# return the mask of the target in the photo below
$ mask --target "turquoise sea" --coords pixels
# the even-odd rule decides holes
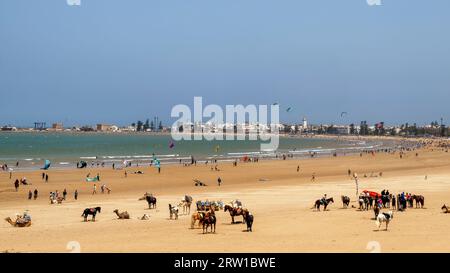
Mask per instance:
[[[329,154],[335,152],[354,152],[364,149],[369,149],[387,144],[383,143],[332,139],[286,137],[280,137],[279,149],[275,152],[260,152],[260,141],[225,141],[173,141],[171,135],[162,135],[131,133],[76,133],[62,132],[58,133],[48,132],[0,132],[0,164],[7,164],[11,167],[15,167],[16,162],[19,162],[19,168],[40,167],[46,159],[51,161],[53,167],[73,166],[76,162],[83,160],[89,162],[103,162],[110,165],[115,162],[122,162],[126,160],[136,162],[150,162],[154,153],[162,164],[183,161],[189,161],[191,155],[198,160],[209,160],[213,158],[220,160],[233,160],[245,155],[263,157],[273,157],[278,153],[290,153],[296,156],[307,156],[311,151],[320,154]]]

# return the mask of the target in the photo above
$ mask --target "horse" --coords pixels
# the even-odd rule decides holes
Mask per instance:
[[[244,213],[244,218],[247,225],[247,232],[252,232],[252,227],[254,219],[254,217],[247,209]]]
[[[96,207],[94,208],[86,208],[81,216],[84,217],[84,221],[87,222],[87,219],[88,215],[92,215],[92,221],[95,222],[95,218],[96,214],[101,212],[101,207]]]
[[[169,204],[170,219],[172,219],[173,215],[175,218],[176,221],[178,218],[178,212],[179,210],[177,206],[173,206],[172,204]]]
[[[244,214],[247,210],[242,208],[236,208],[229,205],[225,205],[224,210],[224,212],[229,211],[229,213],[232,219],[232,224],[234,224],[235,223],[234,218],[236,216],[242,215],[243,217],[243,222],[241,223],[245,223],[245,219]]]
[[[393,219],[393,213],[394,212],[390,211],[386,213],[381,213],[377,216],[376,221],[375,223],[378,229],[379,230],[382,223],[385,222],[386,224],[386,229],[385,229],[387,232],[389,222]]]
[[[191,217],[191,229],[194,229],[195,222],[198,221],[198,226],[199,228],[201,224],[202,226],[202,222],[205,216],[205,212],[197,211],[198,212],[194,212]]]
[[[424,196],[420,195],[413,195],[412,198],[416,203],[416,208],[423,208],[424,206]]]
[[[341,196],[341,197],[343,203],[343,207],[346,208],[348,207],[350,202],[350,198],[347,196]]]
[[[156,204],[157,200],[152,194],[145,193],[143,197],[138,200],[146,200],[149,206],[149,209],[156,208]]]
[[[324,205],[320,199],[316,200],[314,207],[315,208],[319,211],[320,211],[320,206],[323,205],[324,207],[324,211],[325,211],[327,207],[330,203],[334,203],[334,199],[332,198],[328,198],[327,200],[326,198]]]
[[[215,215],[214,210],[210,210],[210,211],[206,213],[204,218],[202,222],[203,226],[203,234],[205,234],[205,229],[207,234],[208,232],[208,227],[211,226],[211,232],[214,233],[215,233],[216,225],[216,220],[217,220]]]

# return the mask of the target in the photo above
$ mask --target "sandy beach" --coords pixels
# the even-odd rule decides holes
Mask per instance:
[[[0,218],[11,217],[28,209],[32,217],[32,226],[28,228],[15,228],[2,219],[0,223],[0,252],[71,252],[68,243],[72,241],[80,242],[81,252],[371,252],[370,245],[379,243],[381,252],[450,252],[450,215],[441,212],[442,204],[450,205],[450,153],[437,149],[425,148],[417,152],[408,152],[401,158],[396,154],[357,155],[302,159],[266,160],[255,163],[240,163],[234,168],[230,162],[219,164],[220,171],[211,171],[211,166],[202,164],[186,167],[182,165],[163,166],[160,175],[154,167],[127,168],[128,177],[124,177],[124,170],[114,170],[110,168],[86,169],[48,170],[49,183],[41,179],[42,171],[15,172],[10,180],[8,172],[0,172]],[[227,212],[220,211],[216,213],[218,220],[216,234],[202,234],[201,228],[190,229],[190,215],[180,215],[179,220],[169,220],[168,203],[176,204],[186,194],[191,195],[195,200],[221,200],[226,203],[238,198],[255,216],[253,232],[247,232],[244,224],[231,224],[231,217]],[[376,231],[373,211],[359,211],[356,207],[355,183],[347,173],[348,168],[359,174],[359,188],[380,192],[386,188],[392,193],[408,192],[425,195],[425,209],[408,209],[404,212],[395,212],[388,231]],[[315,200],[320,199],[325,193],[336,201],[324,213],[311,209]],[[80,216],[85,208],[102,206],[96,222],[84,222]],[[61,204],[50,205],[48,195],[55,190],[62,192],[65,187],[68,192],[68,199]],[[154,193],[158,201],[156,209],[148,209],[147,201],[137,201],[146,192]],[[97,195],[92,195],[93,182],[84,182],[88,172],[93,176],[99,173],[102,180],[97,183]],[[118,220],[113,209],[126,210],[131,214],[131,220]],[[25,177],[32,185],[21,185],[18,192],[14,191],[13,181]],[[39,189],[38,200],[27,200],[28,190]],[[344,209],[341,200],[341,194],[351,197],[350,208]],[[113,190],[111,194],[101,193],[99,188],[103,183]],[[198,179],[206,183],[207,187],[195,187],[192,179]],[[150,214],[150,221],[137,220],[145,213]],[[79,192],[78,201],[74,200],[73,193],[76,188]],[[224,183],[219,187],[216,182],[219,175]],[[310,181],[314,172],[317,181]],[[133,174],[139,169],[145,174]],[[383,176],[369,177],[380,172]],[[196,210],[193,203],[191,213]],[[300,172],[296,170],[299,164]]]

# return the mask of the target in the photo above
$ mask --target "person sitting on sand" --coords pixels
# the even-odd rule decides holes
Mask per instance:
[[[31,217],[26,210],[23,214],[23,216],[18,215],[17,218],[16,223],[20,224],[24,224],[30,222],[31,222]]]

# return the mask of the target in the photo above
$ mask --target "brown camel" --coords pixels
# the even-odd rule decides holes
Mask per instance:
[[[14,223],[10,217],[8,217],[4,219],[13,226],[16,227],[27,227],[31,226],[31,221],[26,222],[16,221]]]
[[[118,209],[117,209],[113,211],[118,217],[118,219],[130,219],[130,216],[127,211],[126,211],[119,213]]]

